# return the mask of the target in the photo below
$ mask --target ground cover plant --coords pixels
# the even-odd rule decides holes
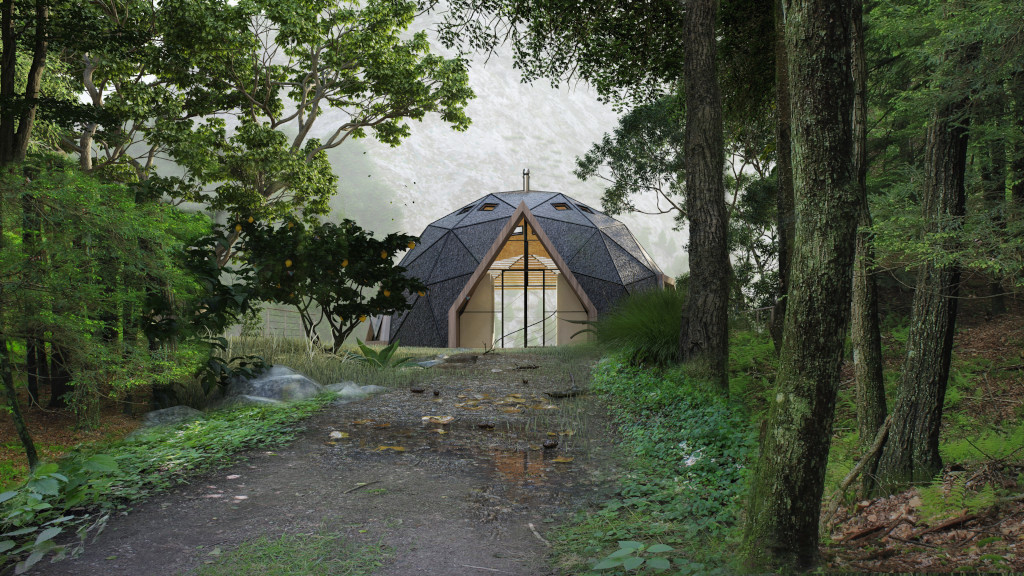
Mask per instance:
[[[747,470],[753,456],[753,433],[747,415],[739,405],[731,405],[699,381],[688,379],[680,369],[664,371],[632,366],[626,353],[603,359],[593,370],[593,391],[606,395],[627,452],[626,474],[619,480],[618,497],[605,503],[599,510],[581,512],[555,536],[559,564],[571,573],[632,573],[636,571],[660,572],[671,568],[681,574],[727,573],[732,570],[723,551],[734,538],[741,503],[746,491]]]
[[[274,538],[263,536],[244,543],[231,550],[223,551],[217,546],[208,552],[210,559],[198,572],[198,576],[231,576],[241,574],[265,573],[277,576],[363,576],[371,574],[374,568],[380,567],[386,559],[393,555],[393,550],[380,544],[355,545],[347,541],[343,535],[334,533],[310,533],[306,534],[287,534]]]
[[[239,453],[251,448],[280,445],[291,440],[302,427],[302,421],[325,405],[331,395],[325,395],[314,400],[281,406],[255,406],[213,412],[205,419],[173,427],[158,427],[113,444],[88,446],[55,462],[37,467],[25,483],[0,495],[0,550],[4,553],[0,566],[6,567],[16,563],[16,572],[20,573],[51,554],[55,560],[81,550],[87,536],[102,530],[109,514],[205,472],[230,465]]]

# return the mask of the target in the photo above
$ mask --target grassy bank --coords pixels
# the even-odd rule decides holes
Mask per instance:
[[[699,382],[688,379],[681,370],[656,371],[628,366],[625,356],[614,356],[599,363],[593,374],[593,390],[607,397],[628,454],[625,474],[619,481],[619,495],[599,509],[579,512],[574,520],[555,533],[557,565],[572,574],[619,574],[668,570],[680,574],[730,573],[728,548],[735,538],[754,441],[748,413],[740,404],[731,404],[704,390]]]

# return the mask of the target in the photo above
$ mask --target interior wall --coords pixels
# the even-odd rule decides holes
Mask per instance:
[[[585,325],[573,323],[579,321],[586,321],[588,317],[586,310],[576,295],[563,274],[558,274],[558,280],[557,291],[558,345],[588,341],[589,333],[580,334],[575,337],[571,337],[581,330],[586,329]]]
[[[485,275],[471,295],[468,304],[460,316],[460,339],[459,346],[478,348],[491,345],[493,337],[494,298],[492,281],[489,275]]]

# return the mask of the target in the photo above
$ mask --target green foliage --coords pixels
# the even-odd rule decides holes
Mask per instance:
[[[992,507],[996,503],[997,497],[996,492],[991,484],[984,484],[979,490],[969,489],[966,485],[967,479],[964,474],[958,474],[946,485],[938,481],[918,489],[922,503],[920,510],[921,518],[926,522],[932,523],[963,514],[970,514],[977,513]]]
[[[305,2],[194,0],[176,0],[160,3],[158,23],[163,47],[150,70],[182,101],[185,118],[159,118],[149,138],[165,148],[186,171],[185,177],[164,180],[175,196],[227,211],[234,218],[253,216],[262,220],[280,219],[293,214],[325,214],[337,183],[325,153],[350,137],[359,138],[371,133],[381,142],[394,146],[410,133],[408,123],[434,113],[458,130],[465,130],[470,122],[463,109],[472,96],[464,61],[432,55],[425,32],[405,34],[416,13],[416,3],[408,0],[373,0],[357,3],[332,0]],[[218,113],[231,110],[241,119],[233,131]]]
[[[606,503],[600,511],[581,515],[556,536],[559,553],[566,559],[575,554],[576,562],[587,561],[593,571],[603,564],[620,574],[630,567],[658,568],[665,548],[658,544],[674,547],[673,562],[682,573],[725,573],[729,557],[724,552],[738,522],[739,507],[746,491],[746,471],[753,455],[754,436],[745,417],[718,396],[685,379],[678,371],[661,374],[629,366],[623,357],[603,360],[594,369],[593,390],[607,395],[630,457],[625,475],[620,479],[618,498]],[[638,542],[644,551],[632,544],[622,548],[620,541]]]
[[[347,218],[339,224],[314,222],[310,223],[290,221],[277,225],[265,223],[250,217],[234,226],[244,239],[240,255],[253,270],[253,284],[259,300],[295,305],[300,312],[307,334],[312,334],[323,321],[330,327],[336,351],[367,316],[378,314],[390,314],[410,309],[414,298],[425,294],[425,286],[417,279],[404,275],[405,269],[395,265],[392,258],[396,253],[414,247],[417,238],[406,234],[392,233],[379,240]]]
[[[242,574],[266,573],[282,576],[368,576],[394,554],[391,549],[381,544],[354,545],[339,533],[317,533],[308,534],[285,534],[275,538],[264,535],[244,543],[229,551],[223,551],[218,547],[209,552],[211,562],[201,567],[198,576],[231,576]]]
[[[138,339],[159,316],[177,319],[198,304],[201,288],[183,265],[184,246],[208,231],[206,217],[187,214],[165,204],[137,201],[134,190],[122,184],[106,183],[80,173],[59,157],[39,156],[0,176],[0,211],[5,237],[0,249],[0,325],[7,338],[46,338],[73,377],[72,406],[86,425],[96,417],[95,407],[100,395],[120,396],[136,388],[175,381],[194,372],[200,361],[193,346],[153,349]],[[156,312],[153,295],[174,293],[174,301]]]
[[[0,568],[15,564],[15,574],[21,574],[50,554],[55,562],[70,554],[76,554],[82,549],[89,534],[97,534],[105,525],[108,515],[90,515],[81,512],[81,507],[102,498],[111,483],[110,474],[119,470],[111,455],[95,454],[87,458],[70,458],[58,463],[43,464],[36,468],[25,483],[16,489],[0,494],[0,513],[4,516],[0,522],[3,532],[0,536]],[[57,544],[58,536],[65,535],[60,540],[67,540],[67,535],[73,533],[77,538],[77,542]]]
[[[670,545],[658,544],[646,545],[640,542],[632,541],[620,541],[618,549],[593,566],[594,570],[600,571],[616,569],[620,568],[625,571],[638,573],[645,572],[663,572],[671,569],[671,561],[662,555],[674,550]]]
[[[393,368],[400,367],[410,362],[413,357],[407,357],[395,358],[394,356],[397,351],[399,344],[398,340],[384,347],[378,351],[364,344],[361,340],[357,339],[357,343],[362,355],[357,358],[360,362],[378,369]]]
[[[651,290],[630,295],[620,301],[612,311],[593,324],[593,330],[599,343],[612,348],[624,350],[634,365],[668,366],[679,361],[679,341],[682,315],[686,299],[686,292],[667,289],[663,290]]]

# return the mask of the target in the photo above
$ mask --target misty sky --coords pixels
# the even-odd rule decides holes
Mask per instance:
[[[338,196],[331,201],[335,213],[356,220],[360,225],[380,233],[402,230],[417,235],[431,222],[488,193],[521,189],[523,168],[531,170],[531,189],[561,192],[599,208],[602,183],[595,180],[582,182],[572,174],[576,157],[584,154],[602,135],[616,127],[616,113],[596,100],[596,93],[584,84],[553,90],[545,80],[532,85],[523,84],[508,55],[499,53],[485,62],[481,56],[471,61],[470,80],[477,97],[466,109],[473,123],[467,132],[455,132],[434,116],[411,124],[412,135],[395,149],[369,138],[348,142],[331,152],[332,164],[340,179]],[[674,231],[672,216],[637,215],[619,216],[668,275],[675,276],[686,270],[685,233]],[[321,125],[325,131],[332,122],[329,112]]]

